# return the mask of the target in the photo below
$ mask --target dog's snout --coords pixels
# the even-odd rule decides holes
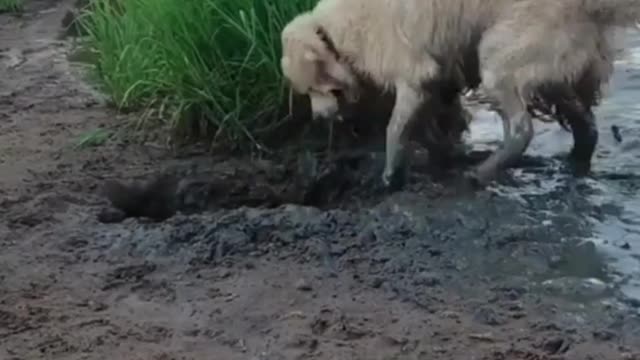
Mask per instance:
[[[330,96],[323,96],[311,95],[311,107],[314,118],[334,118],[339,112],[339,107],[336,99]]]
[[[313,112],[312,117],[313,121],[317,121],[328,122],[338,120],[338,121],[342,121],[342,115],[338,113],[328,114],[330,113],[317,113]]]
[[[313,121],[323,121],[328,120],[328,118],[325,114],[319,113],[314,113],[316,112],[312,113],[312,117]]]

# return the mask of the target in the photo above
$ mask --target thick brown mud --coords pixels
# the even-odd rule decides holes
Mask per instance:
[[[613,271],[589,239],[592,232],[589,220],[617,210],[615,206],[594,204],[586,199],[596,191],[584,181],[564,176],[550,192],[510,196],[494,189],[472,190],[459,180],[465,167],[487,155],[477,152],[458,160],[455,167],[436,175],[417,158],[404,191],[391,193],[381,188],[379,179],[384,157],[378,148],[335,152],[331,158],[299,153],[249,159],[202,153],[177,156],[156,141],[135,144],[113,140],[99,146],[74,148],[75,141],[98,128],[109,129],[126,120],[111,109],[68,62],[70,43],[59,39],[62,21],[72,1],[30,1],[23,16],[0,15],[0,322],[0,358],[7,359],[401,359],[640,359],[640,303],[619,293]],[[529,156],[516,171],[530,176],[504,176],[503,184],[522,188],[553,179],[564,172],[561,160]]]

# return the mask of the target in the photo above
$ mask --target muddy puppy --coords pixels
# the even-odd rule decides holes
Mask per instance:
[[[382,89],[395,92],[395,102],[386,131],[386,161],[382,178],[385,185],[402,185],[398,180],[399,170],[405,163],[407,141],[410,124],[424,104],[435,105],[438,101],[438,85],[450,82],[469,84],[474,74],[479,72],[475,53],[482,33],[493,24],[501,9],[517,0],[410,0],[398,1],[376,0],[320,0],[314,9],[295,18],[282,31],[283,54],[281,60],[282,71],[295,91],[310,95],[312,108],[315,117],[333,118],[341,116],[341,108],[358,100],[360,93],[358,77],[362,76],[369,79]],[[421,113],[435,115],[438,110]]]

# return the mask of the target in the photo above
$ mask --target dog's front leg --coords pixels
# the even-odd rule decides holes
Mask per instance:
[[[592,111],[584,108],[577,108],[575,112],[568,111],[569,121],[573,133],[574,144],[569,157],[570,163],[576,176],[583,176],[588,174],[591,169],[591,161],[597,145],[599,135],[595,117]]]
[[[500,100],[503,109],[500,113],[503,121],[507,123],[504,126],[505,132],[503,135],[503,146],[477,167],[474,172],[468,174],[473,180],[481,185],[488,183],[498,175],[498,172],[510,166],[520,158],[525,152],[533,137],[534,133],[532,119],[523,102],[518,95],[511,91],[512,87],[506,87],[507,90],[501,93]]]
[[[417,111],[422,103],[425,99],[425,92],[418,86],[414,86],[403,81],[396,84],[396,98],[394,108],[386,130],[386,159],[385,166],[382,178],[383,183],[386,187],[396,189],[402,187],[405,179],[403,178],[405,167],[408,166],[406,149],[408,136],[407,130]]]

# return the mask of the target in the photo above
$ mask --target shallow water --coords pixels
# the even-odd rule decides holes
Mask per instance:
[[[611,94],[597,111],[601,130],[605,135],[600,143],[596,166],[603,171],[640,174],[640,112],[640,35],[634,34],[628,37],[629,51],[618,61]],[[638,192],[640,177],[633,177],[625,181],[599,181],[602,191],[601,200],[610,202],[623,208],[619,214],[611,214],[600,221],[595,222],[597,244],[609,255],[614,267],[621,273],[622,290],[632,298],[640,299],[640,196]],[[609,129],[612,124],[619,127],[623,140],[619,144],[614,141]]]
[[[564,156],[571,150],[572,135],[555,123],[535,122],[536,135],[527,152],[529,156],[543,160],[542,165],[509,170],[512,181],[489,189],[499,197],[470,200],[466,198],[448,208],[439,209],[446,214],[439,218],[433,216],[433,203],[415,200],[415,195],[409,194],[406,198],[396,197],[393,201],[397,209],[431,227],[447,223],[447,217],[459,217],[469,221],[487,222],[491,230],[474,234],[459,228],[451,229],[458,245],[456,252],[468,268],[492,276],[523,278],[545,290],[554,289],[578,299],[599,298],[613,288],[627,302],[637,308],[640,303],[640,196],[637,191],[640,187],[640,76],[640,34],[629,32],[620,38],[621,49],[626,48],[618,57],[613,78],[601,106],[595,109],[600,133],[598,146],[593,161],[594,176],[578,180],[562,169]],[[497,114],[480,105],[476,108],[467,141],[475,149],[493,149],[501,142],[502,126]],[[503,250],[492,254],[474,243],[497,237],[505,239],[515,236],[513,254]],[[622,137],[620,143],[613,135],[612,126],[617,126]],[[436,208],[449,205],[436,204]]]
[[[640,34],[628,32],[622,42],[627,50],[619,55],[615,65],[615,71],[608,93],[600,106],[595,110],[600,132],[599,142],[593,163],[594,178],[577,181],[574,185],[584,184],[589,188],[587,199],[601,210],[598,216],[586,215],[592,225],[593,236],[589,239],[595,243],[599,253],[606,257],[612,270],[614,280],[624,294],[632,299],[640,299],[640,196],[638,192],[640,182]],[[548,157],[563,155],[570,150],[572,142],[571,134],[556,125],[537,122],[535,138],[527,154]],[[502,186],[494,190],[515,196],[549,193],[571,180],[562,175],[548,174],[540,181],[540,174],[529,174],[524,170],[517,175],[525,182],[515,187]],[[478,147],[494,143],[502,137],[502,127],[496,114],[480,109],[472,126],[470,141]],[[611,126],[618,126],[623,141],[616,142]],[[588,262],[594,260],[581,257],[577,262]],[[527,185],[526,178],[539,180]]]

